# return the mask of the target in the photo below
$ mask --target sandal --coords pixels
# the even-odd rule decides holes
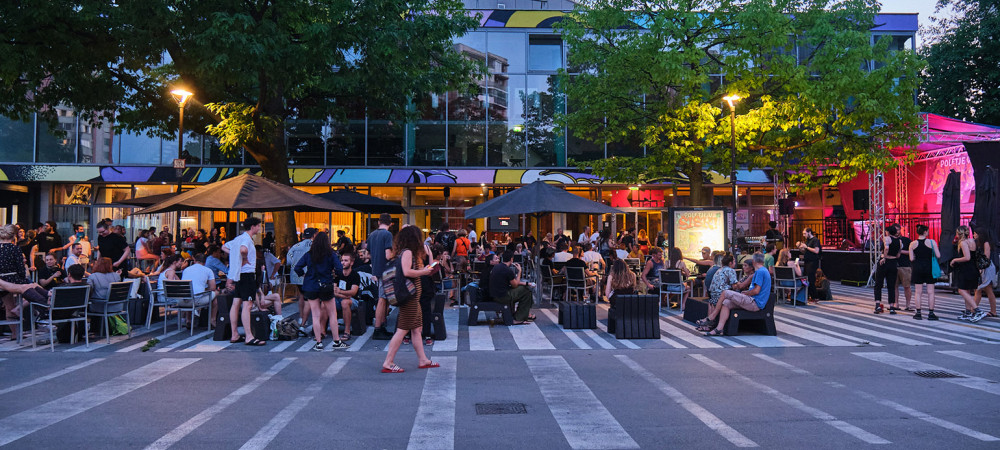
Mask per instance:
[[[345,341],[350,340],[351,336],[350,334],[345,333],[339,335],[339,339],[342,341]]]
[[[418,366],[418,369],[422,369],[437,368],[441,366],[438,363],[431,361],[431,363],[426,365],[422,365]]]
[[[712,331],[715,327],[709,324],[704,324],[696,328],[696,332],[697,331],[705,333]]]
[[[388,368],[384,367],[381,369],[381,373],[402,373],[406,371],[394,363]]]
[[[245,345],[252,346],[262,346],[266,345],[266,342],[254,338],[249,341],[245,342]]]
[[[537,319],[538,318],[534,315],[529,314],[528,319],[527,317],[526,321],[533,321]]]
[[[234,339],[235,340],[230,340],[230,343],[233,344],[240,342],[245,340],[245,335],[239,335],[238,338]]]
[[[996,318],[997,316],[997,314],[996,313],[988,312],[986,317],[992,318]]]
[[[411,343],[411,339],[409,335],[408,335],[403,338],[403,344],[409,344]]]
[[[710,331],[705,333],[705,336],[723,336],[724,334],[725,333],[721,330],[717,329],[713,329]]]

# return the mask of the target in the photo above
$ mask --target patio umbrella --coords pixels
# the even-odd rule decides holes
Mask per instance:
[[[953,244],[956,229],[959,225],[960,220],[961,194],[960,188],[961,180],[961,173],[952,170],[947,177],[942,194],[941,233],[939,240],[939,245],[941,256],[939,259],[943,272],[946,273],[950,271],[949,261],[955,257],[955,248]]]
[[[371,214],[379,214],[383,213],[396,214],[406,214],[406,210],[401,206],[395,203],[351,190],[338,190],[330,192],[314,195],[355,209],[362,213]]]
[[[536,181],[530,184],[466,210],[464,218],[469,219],[524,214],[565,213],[599,214],[612,213],[622,213],[622,211],[600,203],[592,201],[568,192],[563,189],[548,184],[543,181]]]
[[[997,198],[998,192],[998,179],[997,170],[989,166],[974,169],[976,181],[975,193],[976,193],[973,219],[976,229],[985,229],[986,233],[984,237],[990,244],[992,248],[997,248],[997,234],[995,230],[1000,222],[998,218],[1000,205]],[[995,261],[998,252],[992,251],[991,257]]]
[[[175,197],[178,193],[172,193],[158,194],[117,201],[116,203],[143,207],[147,207]]]
[[[253,174],[244,174],[239,176],[199,187],[183,193],[175,195],[169,199],[135,212],[132,214],[150,214],[174,211],[229,211],[266,212],[270,211],[293,210],[299,212],[337,211],[344,212],[357,212],[357,210],[329,200],[324,199],[283,184]]]

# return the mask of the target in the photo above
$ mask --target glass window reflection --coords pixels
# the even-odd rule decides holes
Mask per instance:
[[[526,48],[525,33],[518,31],[513,32],[499,31],[491,31],[488,35],[487,42],[489,53],[489,70],[494,73],[525,73]]]
[[[33,162],[34,158],[34,135],[33,130],[34,124],[32,119],[26,122],[8,118],[4,116],[0,116],[0,155],[2,155],[2,162]]]
[[[524,165],[525,159],[525,125],[527,118],[525,111],[525,102],[527,94],[525,90],[525,78],[522,74],[518,76],[496,76],[491,82],[491,86],[488,91],[488,116],[489,124],[488,131],[487,162],[488,166],[511,166]]]
[[[556,76],[528,75],[525,99],[526,111],[525,128],[527,152],[527,165],[533,167],[565,166],[565,138],[557,131],[560,126],[555,123],[555,114],[564,112],[565,104],[565,96],[558,91]]]
[[[562,67],[562,41],[560,37],[556,35],[529,35],[528,66],[528,71],[555,71]]]

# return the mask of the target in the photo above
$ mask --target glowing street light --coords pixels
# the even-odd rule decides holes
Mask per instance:
[[[736,162],[735,125],[735,107],[734,103],[743,99],[737,94],[733,94],[723,97],[728,104],[730,110],[731,126],[731,178],[732,188],[733,206],[731,222],[729,232],[730,245],[733,250],[733,254],[735,254],[736,246],[734,238],[736,223],[736,217],[738,206]]]

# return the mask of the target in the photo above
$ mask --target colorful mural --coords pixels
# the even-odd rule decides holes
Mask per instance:
[[[430,184],[435,185],[449,184],[460,185],[499,184],[506,185],[527,184],[539,180],[568,185],[591,185],[609,183],[592,174],[571,169],[418,169],[411,168],[293,168],[288,171],[293,184],[381,185],[387,184],[406,185]],[[183,170],[179,178],[176,170],[170,167],[131,166],[25,165],[0,165],[0,181],[20,182],[91,183],[185,183],[199,184],[218,181],[249,172],[260,175],[260,169],[245,167],[190,167]],[[738,182],[749,184],[766,184],[771,182],[768,172],[761,170],[739,171]],[[728,182],[728,177],[713,172],[709,178],[715,183],[723,184]]]

